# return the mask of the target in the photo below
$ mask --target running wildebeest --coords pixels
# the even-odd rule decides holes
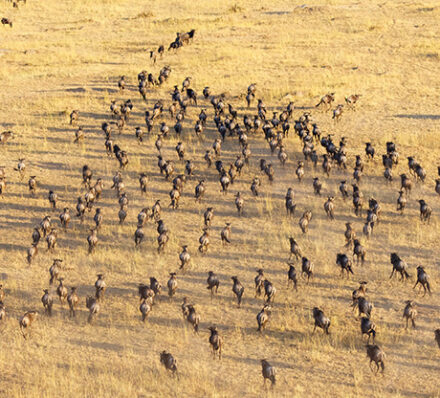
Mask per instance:
[[[262,269],[258,269],[257,271],[257,275],[254,280],[255,282],[255,287],[256,291],[255,293],[255,297],[260,297],[263,289],[264,285],[265,278],[264,273]]]
[[[312,213],[310,210],[306,210],[303,214],[299,221],[299,225],[301,229],[304,234],[308,232],[308,227],[310,222],[312,218]]]
[[[227,222],[225,226],[222,230],[221,233],[221,237],[222,245],[230,244],[231,242],[230,238],[231,232],[231,223]]]
[[[293,264],[291,263],[286,263],[289,265],[288,276],[288,288],[291,281],[295,290],[299,290],[297,288],[297,277],[296,270]]]
[[[44,289],[44,294],[41,299],[43,305],[45,310],[45,312],[48,316],[52,316],[53,298],[48,289]]]
[[[304,276],[304,273],[307,277],[307,283],[309,283],[310,277],[311,279],[314,275],[314,265],[310,260],[305,257],[302,257],[302,276]]]
[[[95,285],[95,296],[97,300],[102,300],[105,292],[107,288],[107,285],[104,279],[104,275],[102,274],[97,274],[98,279],[96,281],[94,287]]]
[[[313,317],[315,321],[314,326],[314,328],[312,334],[314,333],[317,327],[323,329],[324,333],[328,335],[329,334],[330,320],[329,318],[324,315],[324,312],[317,307],[314,307],[313,312]]]
[[[143,299],[139,307],[139,311],[141,312],[142,318],[142,322],[145,322],[148,316],[152,310],[152,302],[151,298],[147,299]]]
[[[78,304],[79,300],[77,293],[76,294],[77,287],[71,287],[71,291],[68,295],[67,297],[67,301],[69,306],[69,315],[75,317],[76,315],[76,308]]]
[[[352,269],[352,263],[351,261],[346,254],[344,254],[338,253],[337,256],[336,260],[336,264],[340,266],[341,268],[341,276],[343,276],[345,270],[347,274],[347,278],[349,278],[350,273],[354,274],[353,270]]]
[[[431,296],[430,282],[429,284],[429,277],[428,275],[422,266],[418,266],[417,269],[417,280],[413,288],[413,289],[419,284],[420,284],[419,289],[419,293],[422,287],[424,288],[424,292],[423,296],[425,296],[427,291]]]
[[[243,286],[238,279],[238,277],[236,276],[231,277],[233,284],[232,290],[235,295],[236,295],[237,299],[238,307],[242,306],[241,305],[242,297],[244,292],[244,288]]]
[[[174,272],[170,273],[170,277],[167,283],[169,297],[173,297],[177,289],[177,283],[176,274],[177,273]]]
[[[412,323],[412,327],[415,329],[416,327],[415,320],[417,316],[416,304],[413,300],[408,300],[407,299],[405,309],[404,307],[403,317],[406,318],[406,329],[408,329],[408,323],[410,319]]]
[[[368,344],[366,347],[367,351],[367,357],[369,357],[370,361],[370,368],[372,371],[377,374],[380,368],[382,373],[384,372],[385,366],[384,364],[385,354],[377,345],[372,345]],[[373,368],[372,367],[372,363],[373,361],[376,365],[376,372],[374,372]]]
[[[358,308],[358,314],[359,318],[363,313],[366,317],[370,318],[371,317],[371,313],[373,309],[373,305],[368,302],[364,296],[360,296],[355,300],[353,300],[353,308]]]
[[[262,309],[257,315],[257,319],[258,327],[257,332],[258,330],[261,334],[265,328],[269,320],[270,310],[271,309],[270,305],[266,304],[265,304]]]
[[[196,311],[193,305],[186,305],[187,313],[186,319],[193,327],[195,333],[198,333],[200,320],[200,315],[196,313]]]
[[[222,351],[223,341],[222,337],[220,336],[216,327],[212,326],[207,329],[211,332],[209,339],[210,346],[211,346],[214,358],[215,359],[218,353],[219,360],[221,360]]]
[[[217,276],[213,271],[209,271],[208,273],[207,284],[208,284],[207,289],[210,290],[211,294],[211,300],[214,294],[214,288],[215,290],[215,294],[217,294],[219,286],[219,280]]]
[[[422,222],[426,222],[429,223],[431,216],[432,212],[432,208],[423,200],[419,200],[420,208],[420,219]]]
[[[391,253],[390,259],[393,266],[393,269],[390,276],[390,280],[392,278],[395,272],[396,272],[400,273],[401,277],[401,281],[402,281],[409,278],[409,275],[407,271],[407,264],[396,254],[398,253]]]
[[[436,329],[434,333],[435,333],[435,339],[440,349],[440,329]]]
[[[271,282],[266,279],[265,279],[263,283],[264,289],[264,299],[266,304],[273,303],[275,295],[277,290],[276,289]]]
[[[266,386],[266,381],[268,378],[271,382],[271,387],[275,386],[276,380],[276,375],[275,368],[271,365],[269,363],[266,359],[262,359],[261,361],[262,367],[262,373],[264,382],[264,386]]]
[[[302,257],[301,250],[298,244],[294,238],[293,237],[289,237],[290,248],[289,261],[291,260],[294,255],[297,261],[299,259]]]
[[[26,340],[29,333],[25,334],[25,330],[29,330],[29,327],[34,323],[38,316],[38,315],[37,311],[28,311],[21,317],[19,322],[21,333]]]
[[[100,306],[97,299],[95,297],[89,296],[86,299],[86,307],[89,311],[88,322],[90,325],[93,321],[94,317],[96,317],[100,310]]]
[[[376,335],[376,327],[369,317],[362,317],[361,320],[361,328],[362,336],[367,333],[368,337],[368,343],[370,340],[371,337],[372,339],[373,345]]]
[[[171,371],[173,375],[176,374],[177,370],[176,361],[174,357],[169,353],[163,350],[160,354],[160,361],[164,366],[167,371]]]

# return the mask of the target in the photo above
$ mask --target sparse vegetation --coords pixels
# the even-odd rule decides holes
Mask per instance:
[[[413,3],[373,1],[363,4],[331,0],[312,6],[273,0],[260,7],[250,0],[232,4],[218,1],[152,2],[120,0],[18,1],[1,3],[0,90],[0,326],[0,395],[14,398],[52,396],[137,397],[159,396],[218,397],[250,396],[297,397],[329,395],[343,397],[440,396],[438,379],[440,336],[440,264],[437,258],[440,204],[436,189],[440,108],[438,88],[438,47],[440,8],[429,0]],[[297,119],[311,130],[309,145],[298,139]],[[314,332],[313,307],[324,311]],[[216,276],[211,290],[206,288],[209,270]],[[405,310],[405,302],[417,302],[417,312]],[[353,274],[341,276],[341,269],[349,264]],[[213,105],[221,116],[217,130]],[[232,130],[230,123],[240,124],[241,133]],[[382,212],[368,204],[372,197]],[[418,160],[408,168],[407,157]],[[332,114],[340,103],[344,112]],[[333,206],[322,207],[328,197]],[[103,211],[94,221],[96,208]],[[388,152],[389,141],[397,147]],[[164,165],[159,171],[158,154]]]

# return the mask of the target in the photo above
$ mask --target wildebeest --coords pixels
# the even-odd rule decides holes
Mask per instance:
[[[277,290],[269,280],[265,279],[263,283],[264,289],[264,295],[265,303],[273,303],[275,295]]]
[[[422,266],[418,266],[417,269],[417,280],[413,288],[413,289],[419,284],[420,284],[419,288],[419,292],[420,292],[422,286],[424,288],[424,292],[423,296],[425,296],[428,291],[430,295],[431,293],[430,285],[429,281],[429,277],[428,275]]]
[[[316,331],[316,327],[322,328],[325,333],[325,334],[329,334],[330,320],[329,318],[325,316],[323,311],[317,307],[314,307],[313,312],[313,317],[315,321],[314,326],[314,328],[312,334]]]
[[[361,96],[361,94],[353,94],[345,98],[345,101],[349,108],[354,109],[354,107],[357,102]]]
[[[53,263],[49,269],[50,277],[49,283],[51,286],[56,278],[57,280],[60,272],[61,264],[64,261],[61,259],[55,259],[54,258]]]
[[[4,320],[5,320],[6,316],[6,308],[2,300],[0,300],[0,322]]]
[[[201,254],[206,253],[208,249],[210,241],[209,238],[209,229],[208,227],[204,227],[203,229],[203,233],[200,237],[199,240],[199,244],[200,244],[198,249]]]
[[[262,309],[257,315],[257,319],[258,327],[257,331],[262,332],[265,328],[269,320],[270,310],[271,309],[270,305],[266,304],[265,304]]]
[[[333,110],[333,114],[332,119],[334,119],[336,122],[339,121],[340,117],[342,116],[343,110],[344,108],[342,104],[340,104]]]
[[[152,300],[150,299],[143,299],[141,302],[139,309],[142,315],[142,322],[145,322],[149,314],[152,310]]]
[[[294,215],[296,207],[296,205],[294,202],[293,194],[293,190],[292,188],[288,188],[285,198],[285,204],[287,215],[288,216],[290,217]]]
[[[86,299],[86,308],[89,310],[88,323],[91,324],[94,318],[95,317],[96,317],[100,310],[100,306],[97,299],[95,297],[89,296]]]
[[[341,181],[339,186],[339,190],[344,200],[349,196],[347,187],[346,182],[344,179],[343,181]]]
[[[333,214],[334,208],[334,200],[335,200],[334,196],[329,196],[327,200],[324,204],[324,209],[328,218],[329,218],[332,220],[334,220],[334,212]]]
[[[412,189],[412,183],[410,179],[405,175],[407,174],[402,174],[400,175],[401,179],[401,190],[405,191],[406,194],[410,194]]]
[[[142,226],[138,224],[137,228],[134,235],[135,247],[138,247],[142,242],[144,238],[145,234],[144,230]]]
[[[28,179],[28,184],[29,190],[32,196],[35,196],[36,191],[37,187],[37,183],[36,176],[30,176],[29,181]]]
[[[304,277],[304,273],[307,277],[307,283],[309,282],[310,278],[312,278],[314,274],[314,265],[310,260],[305,257],[302,257],[302,274]]]
[[[255,287],[256,291],[255,293],[255,297],[260,297],[264,286],[265,276],[264,277],[264,272],[262,269],[258,269],[257,271],[257,275],[254,280],[255,282]]]
[[[321,98],[319,102],[315,107],[320,107],[321,105],[325,105],[328,110],[331,106],[331,103],[334,102],[335,98],[335,93],[328,93]]]
[[[193,305],[187,305],[187,311],[186,320],[193,326],[194,332],[198,333],[200,320],[200,315],[196,313],[196,311]]]
[[[30,266],[33,260],[37,254],[38,252],[37,243],[32,243],[32,245],[27,251],[27,261]]]
[[[52,316],[53,298],[48,289],[44,289],[44,294],[41,299],[43,305],[45,310],[45,313],[49,315],[50,316]]]
[[[403,214],[403,212],[406,206],[407,200],[404,194],[404,191],[400,189],[399,194],[397,201],[397,211],[400,211],[401,214]]]
[[[19,322],[21,333],[26,340],[29,333],[25,334],[25,331],[28,331],[30,326],[34,323],[38,316],[38,315],[37,311],[28,311],[20,318]]]
[[[436,329],[434,333],[435,335],[435,339],[440,349],[440,329]]]
[[[366,317],[370,318],[371,317],[371,313],[373,309],[373,305],[367,301],[367,300],[364,296],[360,296],[355,300],[353,300],[353,307],[354,309],[357,305],[358,310],[358,314],[360,317],[363,313]]]
[[[353,259],[356,255],[357,260],[357,264],[359,264],[359,260],[363,266],[364,263],[366,254],[366,249],[363,247],[358,239],[355,239],[353,242],[354,246],[353,251]]]
[[[54,209],[56,208],[57,196],[57,195],[54,191],[50,190],[48,195],[48,199],[50,203]]]
[[[300,259],[302,257],[301,250],[298,244],[294,238],[293,237],[289,237],[290,248],[289,261],[291,260],[294,255],[297,260]]]
[[[173,355],[163,350],[160,354],[160,361],[164,366],[167,371],[171,371],[173,375],[176,374],[177,370],[176,362],[177,362],[173,356]]]
[[[238,307],[242,306],[241,305],[242,297],[244,292],[244,288],[243,286],[238,279],[238,277],[236,276],[231,277],[231,278],[233,282],[232,290],[235,295],[236,295],[237,299]]]
[[[68,295],[67,297],[67,301],[69,306],[69,315],[75,317],[76,313],[76,308],[78,304],[79,300],[77,293],[76,294],[77,287],[71,287],[71,291]]]
[[[102,274],[97,274],[98,279],[96,281],[94,287],[95,285],[95,296],[97,300],[102,300],[104,296],[104,294],[107,288],[107,285],[104,279],[104,275]]]
[[[310,210],[306,210],[303,214],[299,221],[299,225],[301,229],[304,234],[308,232],[308,227],[310,222],[312,218],[312,213]]]
[[[419,200],[420,208],[420,219],[422,222],[426,222],[429,223],[431,216],[432,212],[432,208],[423,200]]]
[[[215,290],[215,294],[217,294],[219,286],[219,281],[218,277],[213,271],[209,271],[208,273],[207,284],[208,284],[207,289],[210,290],[211,294],[211,300],[214,294],[214,288]]]
[[[231,232],[231,223],[227,222],[225,226],[222,230],[221,233],[221,237],[222,245],[230,244],[231,242],[230,238]]]
[[[262,367],[262,373],[264,382],[264,386],[266,385],[266,381],[268,378],[271,382],[271,387],[275,386],[276,380],[276,375],[275,368],[271,365],[269,363],[266,359],[262,359],[261,361]]]
[[[191,257],[187,249],[188,247],[189,246],[185,245],[183,246],[182,247],[183,251],[180,253],[179,257],[180,263],[181,261],[180,268],[181,269],[183,269],[190,261]]]
[[[407,271],[407,264],[396,254],[398,253],[391,253],[390,258],[392,266],[393,264],[393,269],[391,273],[390,278],[390,280],[396,271],[396,273],[400,273],[402,282],[405,279],[409,278],[409,275]]]
[[[90,229],[90,233],[88,237],[87,238],[88,246],[89,244],[88,250],[89,254],[93,253],[95,249],[98,242],[97,231],[96,229]]]
[[[322,183],[320,182],[318,177],[316,177],[313,179],[313,183],[314,193],[317,195],[321,195]]]
[[[367,357],[369,357],[370,361],[370,368],[375,374],[379,371],[380,367],[383,374],[385,367],[384,363],[385,355],[385,354],[379,347],[378,345],[373,345],[369,344],[366,346],[367,352]],[[373,361],[376,365],[376,372],[374,372],[373,368],[372,367],[372,363]]]
[[[11,19],[4,17],[2,19],[1,17],[0,23],[1,21],[2,25],[9,25],[11,29],[13,27],[13,23]],[[15,2],[14,4],[16,4]]]
[[[417,316],[416,304],[415,302],[411,300],[409,300],[405,301],[406,305],[403,312],[403,317],[406,318],[406,330],[408,327],[408,323],[410,319],[412,323],[412,327],[415,329],[416,327],[415,320]]]
[[[368,343],[370,340],[371,337],[372,339],[373,345],[376,335],[376,327],[369,317],[362,317],[361,320],[361,329],[362,335],[367,334],[368,336]]]
[[[67,298],[68,292],[68,291],[65,285],[64,284],[64,278],[59,278],[59,286],[58,286],[56,291],[60,301],[62,307]]]
[[[366,142],[368,143],[365,143],[365,152],[368,159],[374,159],[375,151],[375,150],[371,143],[370,142]]]
[[[359,287],[352,292],[352,304],[353,308],[355,307],[357,303],[357,299],[360,297],[365,297],[367,290],[367,283],[366,281],[363,281],[359,282]]]
[[[345,224],[346,228],[344,234],[346,241],[346,247],[351,247],[354,243],[355,238],[356,240],[356,234],[352,227],[352,224],[348,222],[348,223]]]
[[[207,329],[211,331],[210,332],[209,342],[212,349],[213,354],[214,358],[214,360],[218,354],[219,359],[221,360],[222,351],[223,341],[222,337],[220,336],[216,327],[215,326],[211,326]]]
[[[177,283],[176,274],[177,273],[174,272],[170,273],[170,277],[167,283],[169,297],[173,297],[177,289]]]
[[[341,276],[343,276],[345,270],[347,274],[347,278],[349,278],[350,273],[354,274],[353,270],[352,269],[352,263],[351,261],[346,254],[344,254],[338,253],[337,256],[336,260],[336,264],[340,266],[341,268]]]
[[[297,290],[297,277],[296,270],[293,264],[291,263],[286,263],[289,265],[288,276],[288,282],[287,286],[289,287],[289,284],[292,282],[294,288]]]

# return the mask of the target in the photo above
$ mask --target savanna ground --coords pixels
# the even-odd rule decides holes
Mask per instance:
[[[198,396],[376,396],[439,397],[439,354],[432,331],[440,326],[439,262],[437,257],[440,202],[433,189],[439,160],[438,134],[440,118],[438,69],[439,65],[440,6],[435,1],[350,2],[335,0],[303,6],[303,2],[205,1],[194,0],[190,2],[77,0],[29,2],[15,10],[6,0],[0,4],[0,15],[13,19],[13,28],[0,26],[0,125],[15,132],[16,138],[0,149],[0,164],[6,166],[8,184],[0,206],[1,281],[6,289],[7,320],[1,326],[0,395],[5,397],[78,396],[101,397]],[[304,181],[299,184],[294,174],[295,165],[302,157],[300,140],[292,133],[286,141],[289,160],[284,170],[260,134],[250,135],[251,164],[226,196],[220,195],[217,172],[204,166],[203,155],[216,136],[211,105],[201,98],[198,108],[190,106],[183,134],[188,156],[197,163],[196,177],[187,183],[178,211],[168,209],[170,184],[157,172],[155,134],[140,146],[133,135],[136,125],[145,127],[143,115],[160,98],[168,108],[171,88],[189,75],[200,97],[203,86],[210,86],[214,94],[226,93],[226,100],[238,108],[240,118],[247,112],[243,95],[249,83],[258,82],[257,98],[263,98],[270,111],[295,101],[295,119],[327,92],[336,91],[336,104],[352,93],[363,94],[356,111],[346,112],[336,125],[328,112],[310,109],[322,131],[348,137],[349,171],[334,170],[329,178],[308,164]],[[382,220],[369,241],[361,238],[368,251],[366,265],[356,267],[352,280],[341,279],[335,261],[336,253],[344,250],[344,222],[352,222],[359,236],[365,219],[354,216],[350,200],[344,203],[336,189],[341,178],[350,180],[355,154],[363,154],[364,141],[371,141],[381,156],[387,140],[394,140],[401,157],[393,184],[386,185],[380,159],[367,163],[361,188],[366,198],[373,196],[382,204]],[[91,212],[82,226],[75,218],[67,233],[60,232],[57,252],[48,254],[43,240],[36,261],[29,267],[24,259],[34,225],[49,213],[58,225],[59,210],[52,211],[46,198],[49,188],[59,194],[58,209],[69,206],[74,214],[75,198],[84,193],[80,170],[85,163],[106,183],[100,203],[105,217],[96,254],[88,255],[86,237],[93,222]],[[134,101],[134,112],[123,134],[114,138],[128,153],[130,164],[123,174],[130,202],[126,224],[119,227],[117,198],[109,186],[119,163],[106,157],[100,123],[110,120],[109,101],[130,99]],[[81,302],[78,317],[72,321],[56,300],[54,317],[41,316],[33,327],[31,338],[25,341],[18,330],[18,319],[26,310],[41,310],[42,289],[48,287],[48,269],[54,257],[64,258],[66,284],[78,286]],[[359,280],[369,280],[369,299],[376,306],[372,317],[378,328],[377,342],[387,354],[385,376],[373,376],[369,368],[358,320],[350,308],[351,293]],[[177,269],[180,246],[188,243],[193,262],[187,273],[178,273],[179,289],[173,301],[163,294],[145,325],[141,323],[136,285],[154,275],[165,286],[169,272]],[[163,218],[172,233],[165,254],[158,256],[155,226],[147,224],[147,242],[135,251],[133,239],[138,211],[160,198],[164,205]],[[286,289],[288,236],[296,236],[305,255],[315,263],[316,277],[309,286],[300,280],[298,292]],[[256,315],[262,306],[262,299],[254,299],[253,277],[260,266],[278,290],[270,324],[262,337],[256,331]],[[406,156],[415,156],[429,173],[425,184],[416,184],[403,217],[395,211],[400,172],[407,172]],[[92,293],[97,271],[105,273],[109,288],[95,325],[86,324],[85,296]],[[165,64],[173,68],[169,80],[160,88],[149,91],[147,104],[139,98],[136,75],[143,69],[157,73]],[[146,50],[171,43],[177,31],[197,30],[194,42],[175,53],[167,52],[153,67]],[[211,205],[215,210],[210,251],[203,257],[197,251],[204,209]],[[272,186],[263,175],[260,198],[252,197],[249,189],[252,178],[259,174],[258,159],[272,160],[276,172]],[[180,304],[185,295],[194,303],[202,319],[200,335],[196,335],[182,322]],[[388,280],[391,269],[389,254],[395,250],[410,265],[411,281]],[[216,323],[225,340],[223,361],[212,360],[206,328]],[[331,318],[330,336],[312,332],[311,308],[319,305]],[[431,277],[433,295],[421,297],[412,289],[418,264],[423,265]],[[418,329],[405,331],[401,313],[406,299],[415,299],[419,309]],[[277,388],[264,393],[259,359],[266,358],[277,368]],[[159,362],[159,351],[170,350],[177,360],[180,379],[170,378]],[[209,121],[202,143],[193,138],[193,126],[201,107],[208,108]],[[68,124],[70,110],[80,110],[79,124],[87,133],[84,144],[73,145],[75,129]],[[292,220],[285,217],[283,196],[290,185],[294,189],[298,212]],[[208,270],[215,270],[221,281],[218,297],[211,301],[205,284]],[[246,288],[242,308],[237,308],[229,277],[237,275]],[[434,208],[431,225],[420,224],[417,199],[423,198]],[[327,221],[322,207],[327,194],[336,195],[336,221]],[[198,176],[207,178],[207,193],[201,204],[194,204],[193,193]],[[308,236],[302,236],[297,220],[306,208],[314,212]],[[239,149],[237,139],[227,138],[221,158],[226,162],[233,160]],[[177,141],[174,136],[164,144],[164,158],[176,160],[177,172],[184,172],[174,150]],[[226,220],[232,223],[232,245],[222,249],[218,235]],[[146,171],[151,179],[147,198],[140,196],[137,173]],[[232,199],[238,190],[245,194],[245,215],[239,219]],[[326,182],[322,197],[313,197],[312,178],[317,175]],[[29,196],[26,179],[35,174],[40,184],[36,199]],[[22,182],[13,169],[21,156],[27,159],[26,176]],[[128,87],[122,94],[116,89],[119,75],[127,75]],[[166,113],[161,117],[172,127],[173,122]]]

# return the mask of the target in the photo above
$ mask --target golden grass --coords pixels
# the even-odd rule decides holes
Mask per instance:
[[[257,396],[288,397],[318,396],[429,397],[440,396],[438,350],[434,345],[433,330],[439,326],[439,263],[436,258],[439,201],[433,191],[438,161],[437,147],[440,106],[438,98],[439,8],[434,1],[350,3],[332,0],[305,6],[300,2],[203,1],[159,2],[93,0],[29,1],[15,10],[8,1],[0,3],[0,14],[12,18],[15,27],[1,27],[0,67],[0,125],[15,132],[16,138],[0,148],[0,165],[6,165],[8,185],[0,207],[0,279],[5,287],[8,318],[1,326],[0,395],[11,397],[55,396],[122,397],[178,396],[205,397]],[[351,178],[351,171],[333,171],[329,179],[307,164],[305,180],[299,185],[294,174],[296,162],[302,158],[300,143],[293,133],[287,141],[288,162],[284,170],[260,136],[251,136],[252,163],[226,196],[220,195],[216,171],[206,169],[202,156],[216,137],[211,120],[203,142],[192,139],[193,123],[200,110],[191,107],[183,128],[188,154],[196,163],[196,177],[206,176],[207,193],[201,205],[193,202],[196,178],[187,183],[178,212],[168,208],[170,186],[157,171],[153,136],[138,146],[133,128],[145,125],[143,115],[159,98],[169,105],[171,87],[190,75],[199,94],[206,84],[217,94],[224,92],[242,116],[246,111],[243,94],[250,82],[258,82],[258,95],[273,110],[293,100],[298,107],[313,107],[324,93],[335,90],[338,104],[350,93],[363,94],[356,112],[346,112],[336,125],[325,111],[311,111],[323,132],[348,137],[350,164],[369,139],[382,154],[387,140],[394,140],[403,159],[394,173],[407,172],[406,156],[414,155],[429,172],[425,185],[417,185],[403,217],[395,213],[398,182],[385,186],[380,161],[367,164],[361,187],[366,197],[375,196],[383,207],[383,220],[367,245],[367,264],[355,267],[355,278],[341,280],[335,261],[336,253],[344,250],[344,223],[351,220],[359,236],[364,221],[353,216],[350,202],[344,203],[336,193],[339,180]],[[29,268],[24,260],[33,226],[49,213],[57,220],[59,212],[48,209],[47,191],[54,188],[60,198],[59,208],[69,206],[73,213],[76,197],[84,193],[81,183],[81,167],[86,164],[106,182],[101,203],[105,217],[96,254],[87,255],[86,235],[93,222],[89,214],[83,226],[75,218],[68,233],[60,232],[56,254],[47,253],[43,243],[35,263]],[[130,202],[126,225],[117,225],[118,202],[110,186],[118,162],[106,158],[100,124],[109,119],[109,101],[131,98],[136,106],[124,135],[114,137],[128,153],[130,164],[123,174]],[[28,309],[42,310],[40,299],[48,283],[48,269],[54,256],[65,259],[65,284],[78,286],[81,302],[78,318],[72,321],[56,301],[53,318],[39,317],[27,342],[20,336],[17,320]],[[388,356],[385,377],[375,377],[370,373],[358,321],[349,307],[351,292],[360,280],[368,279],[379,343]],[[140,322],[136,285],[154,275],[165,286],[169,272],[178,268],[178,255],[181,244],[188,244],[192,259],[190,270],[178,275],[179,289],[174,301],[162,296],[145,325]],[[147,239],[138,251],[134,249],[133,238],[138,211],[161,198],[164,205],[163,219],[172,233],[165,254],[157,255],[156,231],[152,224],[146,226]],[[316,278],[309,286],[301,279],[298,292],[285,289],[289,235],[296,236],[304,253],[315,263]],[[418,297],[410,282],[389,281],[389,252],[396,251],[409,263],[413,277],[416,265],[423,264],[431,276],[433,296]],[[253,297],[253,276],[261,266],[278,291],[270,323],[263,337],[256,332],[256,315],[263,301]],[[143,68],[156,74],[165,64],[172,67],[171,79],[161,88],[149,91],[147,105],[141,101],[136,89],[136,76]],[[86,324],[85,295],[92,294],[96,272],[105,272],[109,288],[95,325]],[[194,42],[175,53],[168,52],[152,66],[146,50],[171,43],[177,31],[197,30]],[[210,204],[216,209],[210,248],[206,257],[196,253],[204,209]],[[249,188],[261,157],[273,162],[276,173],[272,187],[263,176],[260,198],[252,198]],[[203,318],[199,337],[181,321],[180,303],[183,296],[189,297]],[[212,361],[206,328],[215,322],[226,340],[223,361]],[[311,308],[319,305],[332,318],[331,335],[312,334]],[[415,299],[419,305],[418,330],[404,331],[401,316],[405,299]],[[277,368],[278,382],[274,391],[263,391],[259,359],[266,358]],[[159,352],[166,349],[177,358],[180,379],[170,378],[159,363]],[[86,137],[84,144],[73,146],[74,130],[68,123],[70,111],[78,108]],[[420,225],[416,200],[422,197],[435,209],[430,226]],[[283,196],[290,185],[294,188],[298,214],[291,220],[285,217]],[[211,301],[205,283],[208,270],[214,270],[221,278],[219,297]],[[230,276],[237,275],[246,288],[242,309],[236,308]],[[336,221],[328,222],[322,209],[326,194],[336,194]],[[307,209],[314,211],[308,236],[301,236],[297,216]],[[165,141],[164,157],[176,160],[176,174],[184,170],[175,153],[176,138]],[[222,249],[219,236],[225,221],[232,222],[232,246]],[[145,170],[151,179],[148,197],[140,197],[137,174]],[[225,141],[222,159],[230,163],[239,149],[236,140]],[[233,196],[239,189],[245,196],[245,215],[237,218]],[[13,170],[19,157],[27,157],[26,178],[21,182]],[[40,185],[36,199],[29,196],[26,183],[29,175],[36,175]],[[316,174],[324,181],[323,198],[314,198],[311,181]],[[119,94],[116,83],[120,75],[127,75],[128,89]],[[200,98],[200,107],[206,107],[212,120],[212,107]],[[167,114],[162,118],[173,126]],[[305,110],[297,109],[295,119]]]

